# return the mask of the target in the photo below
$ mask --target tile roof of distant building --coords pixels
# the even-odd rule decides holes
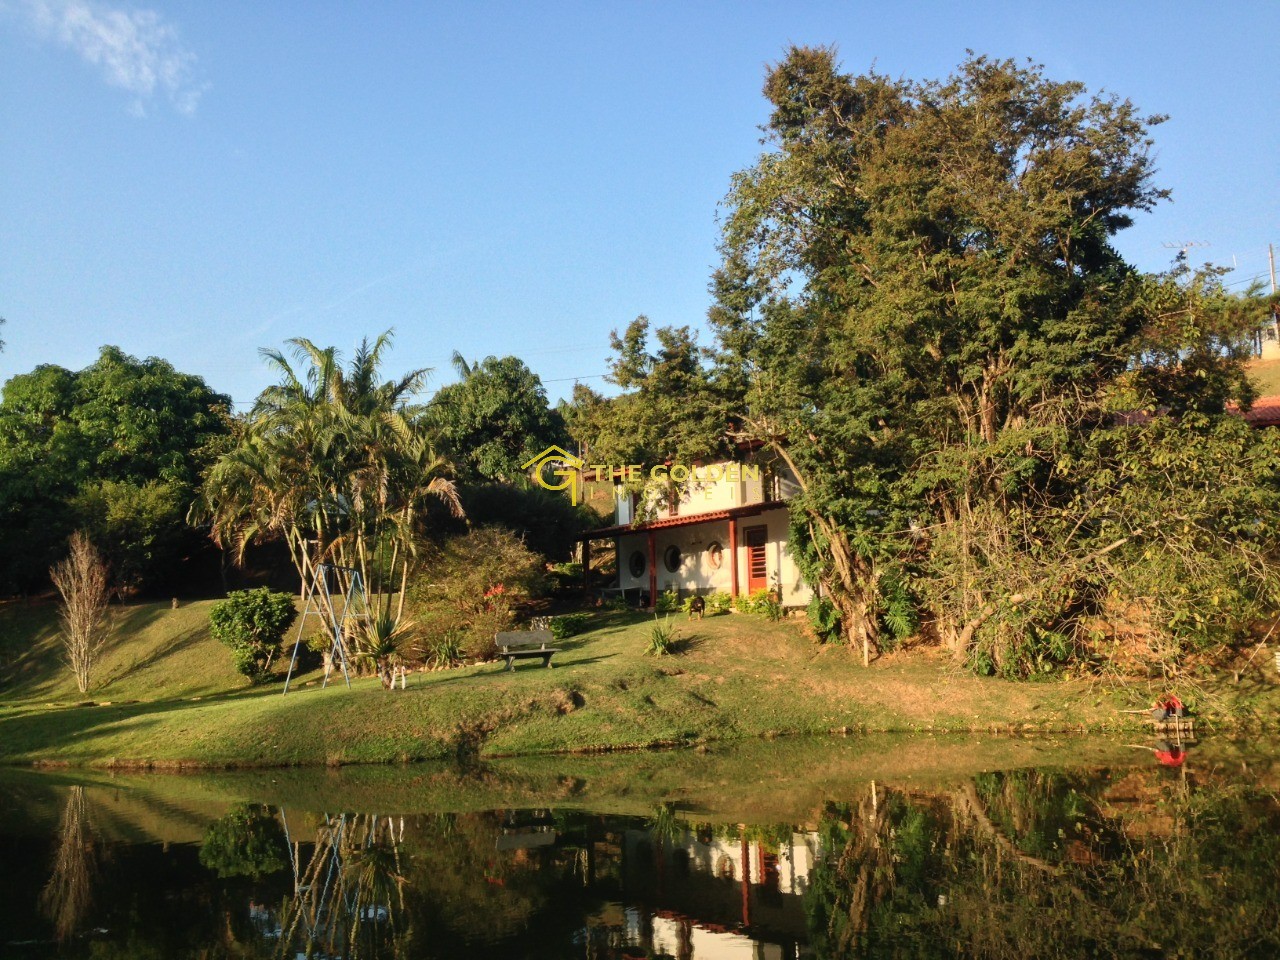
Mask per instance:
[[[1242,413],[1234,402],[1227,405],[1227,412],[1239,414],[1251,425],[1259,427],[1267,427],[1280,426],[1280,395],[1257,398],[1249,410]],[[1112,423],[1117,426],[1132,426],[1148,423],[1157,416],[1163,416],[1167,411],[1162,409],[1155,412],[1143,410],[1124,411],[1113,415]]]
[[[1255,426],[1280,426],[1280,396],[1257,397],[1249,411],[1243,413],[1244,418],[1251,424]]]

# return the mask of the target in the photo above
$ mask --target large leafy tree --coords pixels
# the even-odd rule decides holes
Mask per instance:
[[[102,348],[97,362],[77,373],[49,364],[8,380],[0,404],[0,581],[6,589],[27,589],[40,585],[72,529],[86,528],[110,562],[118,582],[131,587],[160,581],[189,540],[183,520],[211,444],[228,432],[229,398],[210,389],[200,377],[182,373],[160,358],[140,360],[110,346]]]
[[[588,462],[615,465],[636,464],[649,465],[670,460],[688,461],[724,452],[727,444],[726,408],[709,363],[711,356],[688,326],[652,328],[648,317],[639,316],[620,333],[611,333],[613,355],[607,380],[621,391],[610,398],[579,384],[565,412],[572,433]]]
[[[379,598],[379,621],[394,627],[401,607],[392,612],[393,596],[401,597],[412,564],[415,538],[425,501],[436,498],[461,513],[450,464],[439,455],[414,403],[429,371],[416,369],[396,379],[382,380],[381,367],[393,339],[388,331],[373,341],[363,340],[345,367],[335,347],[322,348],[304,338],[292,339],[293,359],[274,349],[263,352],[280,374],[280,382],[262,392],[247,418],[239,424],[236,442],[208,469],[196,515],[210,521],[215,539],[241,557],[250,543],[283,538],[302,582],[308,583],[319,563],[330,562],[361,571],[366,591]]]
[[[517,357],[490,357],[470,364],[457,352],[452,359],[460,380],[439,389],[425,410],[426,420],[438,436],[444,453],[456,464],[463,482],[510,482],[524,476],[523,464],[551,445],[562,445],[568,440],[562,418],[549,404],[542,380]]]
[[[791,465],[803,491],[793,502],[793,550],[839,608],[845,633],[867,656],[877,642],[881,584],[915,573],[939,632],[970,656],[984,634],[998,637],[984,656],[998,668],[1028,660],[1019,644],[1030,634],[1060,645],[1094,611],[1111,559],[1152,532],[1136,520],[1108,540],[1109,507],[1082,499],[1098,465],[1083,454],[1119,408],[1221,416],[1227,401],[1251,399],[1239,365],[1250,312],[1227,302],[1203,275],[1141,278],[1116,253],[1111,237],[1167,195],[1153,183],[1149,130],[1162,118],[1142,116],[1128,100],[1088,96],[1080,84],[1049,81],[1038,67],[972,56],[947,80],[919,82],[843,74],[829,48],[794,48],[767,73],[768,149],[754,166],[736,175],[729,195],[711,319],[720,337],[721,384],[731,385],[744,431]],[[1139,471],[1122,469],[1113,496],[1127,496],[1144,482]],[[1207,433],[1226,444],[1206,456],[1251,448],[1254,440]],[[1251,552],[1250,569],[1257,573],[1265,550]]]

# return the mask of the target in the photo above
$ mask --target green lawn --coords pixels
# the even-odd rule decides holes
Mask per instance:
[[[978,678],[953,666],[939,651],[925,650],[886,657],[867,670],[844,648],[816,646],[796,620],[774,623],[744,615],[726,615],[699,622],[678,621],[684,649],[677,655],[654,659],[643,653],[652,618],[630,613],[596,613],[591,631],[564,642],[551,671],[528,663],[509,674],[493,663],[410,676],[407,691],[384,692],[371,678],[321,689],[313,682],[282,696],[279,685],[248,689],[229,668],[229,655],[205,631],[208,602],[170,610],[166,603],[126,607],[119,635],[103,662],[104,685],[90,694],[97,704],[85,706],[57,663],[51,608],[0,610],[5,665],[0,696],[0,762],[61,762],[98,765],[233,766],[394,762],[475,753],[493,757],[833,731],[1095,730],[1133,724],[1118,709],[1147,704],[1157,691],[1148,685],[1106,688],[1083,681],[1029,684]],[[1275,684],[1259,682],[1200,698],[1201,715],[1276,716]]]

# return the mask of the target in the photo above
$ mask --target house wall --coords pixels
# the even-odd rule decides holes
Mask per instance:
[[[729,561],[729,524],[727,519],[700,524],[654,530],[658,592],[674,589],[682,594],[731,591],[732,573]],[[738,581],[740,594],[747,594],[747,553],[743,530],[755,526],[766,526],[768,567],[771,586],[775,580],[781,586],[783,606],[804,606],[813,595],[786,548],[788,522],[786,508],[777,508],[757,516],[738,520]],[[617,560],[620,587],[649,590],[647,530],[618,536]],[[678,546],[683,556],[679,571],[669,572],[663,561],[665,550],[672,544]],[[646,557],[646,569],[639,577],[631,576],[630,557],[636,550]],[[719,569],[713,569],[709,561],[709,547],[717,541],[724,549],[724,561]]]
[[[777,490],[766,490],[765,476],[743,477],[743,465],[729,462],[721,462],[697,468],[695,476],[682,485],[676,516],[687,516],[720,511],[775,498],[784,499],[798,492],[798,487],[788,475],[778,476]],[[634,518],[634,512],[627,494],[619,487],[615,502],[615,525],[630,524]],[[670,515],[667,503],[657,504],[656,499],[651,499],[642,512],[649,517],[664,517]],[[656,498],[658,494],[655,490],[651,495]]]
[[[670,587],[685,592],[696,590],[700,592],[729,591],[731,575],[728,559],[728,521],[717,521],[704,524],[654,530],[657,565],[657,589],[662,593]],[[633,552],[638,550],[647,557],[647,531],[619,536],[618,561],[621,588],[636,587],[648,591],[650,583],[648,568],[640,577],[632,577],[630,570],[630,559]],[[663,553],[672,543],[681,549],[682,562],[678,573],[668,572],[663,562]],[[718,542],[724,550],[724,561],[719,569],[712,569],[708,557],[708,549],[713,542]]]

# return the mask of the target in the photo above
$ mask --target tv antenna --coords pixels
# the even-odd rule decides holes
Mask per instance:
[[[1189,250],[1195,248],[1202,248],[1211,246],[1211,243],[1204,241],[1187,241],[1178,242],[1163,242],[1161,247],[1178,250],[1178,258],[1185,260]]]

